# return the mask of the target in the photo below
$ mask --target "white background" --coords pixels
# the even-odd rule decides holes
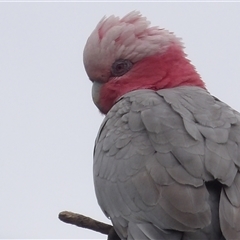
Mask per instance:
[[[82,61],[82,52],[87,38],[103,15],[113,15],[123,16],[133,10],[139,10],[155,25],[166,28],[183,38],[186,48],[185,50],[205,82],[210,92],[236,109],[240,111],[240,3],[122,3],[80,3],[41,2],[35,3],[1,3],[0,4],[0,215],[0,238],[76,238],[80,239],[97,238],[107,239],[104,235],[63,223],[58,220],[58,212],[68,210],[84,214],[102,221],[108,222],[98,206],[94,192],[92,177],[92,153],[95,137],[103,118],[91,101],[91,84],[85,72]]]

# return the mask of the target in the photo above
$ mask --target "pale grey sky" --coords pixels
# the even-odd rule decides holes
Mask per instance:
[[[95,138],[103,117],[98,111],[91,100],[91,84],[87,77],[83,67],[82,58],[82,52],[87,38],[101,18],[112,14],[122,16],[133,10],[138,10],[154,24],[174,32],[183,39],[186,47],[185,51],[201,75],[211,93],[240,112],[240,3],[133,3],[80,3],[56,3],[6,3],[0,2],[0,9],[0,170],[0,238],[55,238],[106,239],[106,236],[84,229],[65,224],[58,220],[58,213],[63,210],[68,210],[78,212],[102,221],[108,222],[98,206],[94,192],[92,177],[92,152]]]

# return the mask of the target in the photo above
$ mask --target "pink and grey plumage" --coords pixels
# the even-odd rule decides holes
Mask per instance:
[[[84,63],[86,71],[93,84],[93,89],[92,93],[94,102],[101,112],[106,115],[98,134],[94,151],[94,180],[96,195],[100,206],[103,211],[111,220],[116,231],[121,239],[177,239],[181,240],[194,239],[240,239],[240,114],[224,103],[209,94],[204,83],[192,64],[186,57],[181,41],[172,33],[157,27],[149,27],[149,22],[137,12],[132,12],[121,19],[113,16],[101,20],[87,41],[84,51]]]

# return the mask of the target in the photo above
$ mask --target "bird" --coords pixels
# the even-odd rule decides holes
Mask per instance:
[[[240,239],[240,113],[209,93],[205,83],[184,51],[183,41],[172,32],[157,26],[151,26],[150,22],[138,11],[133,11],[121,18],[114,15],[103,17],[87,39],[83,52],[83,63],[89,79],[92,83],[92,98],[95,105],[105,117],[101,125],[95,141],[93,161],[93,173],[95,193],[99,205],[106,217],[110,219],[119,238],[128,240],[153,239],[176,240],[205,239],[218,240]]]

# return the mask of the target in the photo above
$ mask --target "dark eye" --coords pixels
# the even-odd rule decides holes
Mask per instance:
[[[132,65],[133,65],[131,61],[126,59],[118,59],[120,60],[116,60],[113,64],[111,69],[112,75],[117,77],[120,76],[124,75],[127,72],[131,69]]]

